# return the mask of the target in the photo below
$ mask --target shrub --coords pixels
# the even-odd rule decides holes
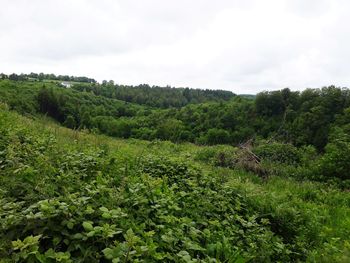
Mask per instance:
[[[224,165],[228,163],[226,162],[221,162],[219,160],[222,156],[225,160],[230,159],[229,156],[233,157],[233,156],[237,149],[230,146],[218,145],[216,146],[211,146],[203,147],[196,153],[195,160],[201,161],[209,163],[214,163],[219,164],[217,165],[226,167],[230,165]],[[219,165],[220,162],[222,165]]]
[[[173,160],[166,158],[152,157],[148,157],[143,160],[141,166],[141,171],[152,176],[152,177],[156,177],[161,178],[170,184],[176,183],[180,184],[184,182],[185,179],[198,178],[200,174],[197,169],[183,162],[177,160]]]
[[[225,144],[230,142],[230,136],[228,132],[226,130],[222,129],[212,128],[214,129],[209,129],[206,136],[207,142],[207,144],[211,145],[216,144]]]
[[[329,143],[327,145],[325,148],[325,152],[323,156],[319,159],[318,166],[318,173],[324,178],[338,178],[344,180],[350,179],[350,137],[344,133],[338,132],[338,136]]]
[[[274,142],[274,143],[260,145],[253,149],[253,152],[262,159],[265,160],[278,163],[289,164],[289,165],[293,164],[297,164],[300,162],[301,158],[300,154],[297,148],[290,144]]]

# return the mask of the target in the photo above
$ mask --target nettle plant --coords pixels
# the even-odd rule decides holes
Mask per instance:
[[[96,262],[109,259],[115,262],[152,262],[156,261],[193,262],[208,262],[229,260],[233,262],[253,257],[260,260],[286,257],[288,250],[282,242],[269,231],[267,221],[258,222],[255,215],[248,212],[244,207],[244,200],[231,189],[223,188],[218,181],[213,178],[201,175],[198,171],[194,173],[197,177],[191,177],[191,169],[184,164],[178,164],[183,184],[163,179],[166,174],[174,175],[174,167],[170,167],[168,171],[164,170],[160,160],[156,158],[152,161],[148,160],[148,173],[143,172],[127,177],[123,187],[111,187],[109,180],[94,179],[81,192],[39,201],[29,206],[24,202],[2,202],[1,225],[4,232],[13,245],[6,247],[16,262],[56,262]],[[108,198],[117,197],[117,202],[107,202]],[[165,164],[175,163],[166,159]],[[146,169],[143,165],[142,170]]]

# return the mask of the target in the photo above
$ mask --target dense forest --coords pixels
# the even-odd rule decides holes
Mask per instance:
[[[202,91],[187,89],[168,89],[144,87],[122,87],[111,83],[107,84],[78,84],[71,89],[64,88],[54,83],[2,80],[0,93],[2,101],[7,103],[11,108],[23,113],[40,113],[48,115],[70,128],[84,128],[93,129],[111,136],[127,138],[135,138],[151,140],[155,139],[170,140],[174,142],[186,141],[204,145],[223,144],[237,144],[253,138],[258,140],[271,138],[298,146],[312,145],[321,153],[329,140],[331,134],[336,129],[340,129],[347,133],[350,107],[350,90],[331,86],[320,89],[307,89],[302,92],[293,92],[287,88],[277,91],[259,93],[254,100],[220,91]],[[170,107],[168,103],[170,97],[174,107]],[[138,100],[138,96],[146,98]],[[167,109],[162,109],[165,104]]]
[[[5,262],[347,262],[350,258],[349,236],[350,232],[350,89],[331,86],[299,92],[286,89],[259,93],[254,96],[238,95],[225,91],[150,86],[146,85],[132,86],[118,85],[111,81],[98,82],[86,77],[74,77],[32,73],[22,74],[0,75],[0,212],[0,258]],[[69,89],[60,82],[69,81],[72,85]]]

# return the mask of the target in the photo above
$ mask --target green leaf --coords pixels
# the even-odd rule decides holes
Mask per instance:
[[[89,231],[91,232],[87,233],[87,236],[90,237],[94,236],[95,235],[95,231]]]
[[[105,207],[100,207],[99,210],[103,212],[108,212],[109,210]]]
[[[61,242],[62,238],[61,237],[57,237],[57,236],[53,238],[53,242],[54,246],[56,246]]]
[[[73,239],[83,239],[84,236],[80,233],[77,233],[73,235]]]
[[[112,259],[113,257],[113,249],[109,248],[104,248],[106,249],[102,250],[103,254],[105,255],[106,259]]]
[[[74,225],[74,223],[70,222],[67,223],[67,228],[69,229],[73,229]]]
[[[51,248],[45,252],[45,256],[49,258],[53,258],[54,260],[55,256],[55,251]]]
[[[86,222],[82,222],[84,223],[82,224],[86,232],[87,231],[88,232],[93,230],[93,226],[91,222],[89,221],[84,221]]]
[[[106,219],[110,219],[112,216],[110,213],[106,212],[105,211],[102,215],[103,218]]]
[[[90,206],[88,206],[85,211],[86,214],[93,214],[95,210]]]

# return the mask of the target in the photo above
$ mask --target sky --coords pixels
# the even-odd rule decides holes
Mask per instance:
[[[119,84],[137,85],[144,83],[152,85],[230,90],[236,93],[252,94],[265,90],[274,90],[288,87],[295,90],[333,85],[350,88],[350,1],[344,0],[199,0],[34,0],[0,0],[0,72],[8,73],[23,73],[38,72],[91,77],[99,81],[112,80]]]

